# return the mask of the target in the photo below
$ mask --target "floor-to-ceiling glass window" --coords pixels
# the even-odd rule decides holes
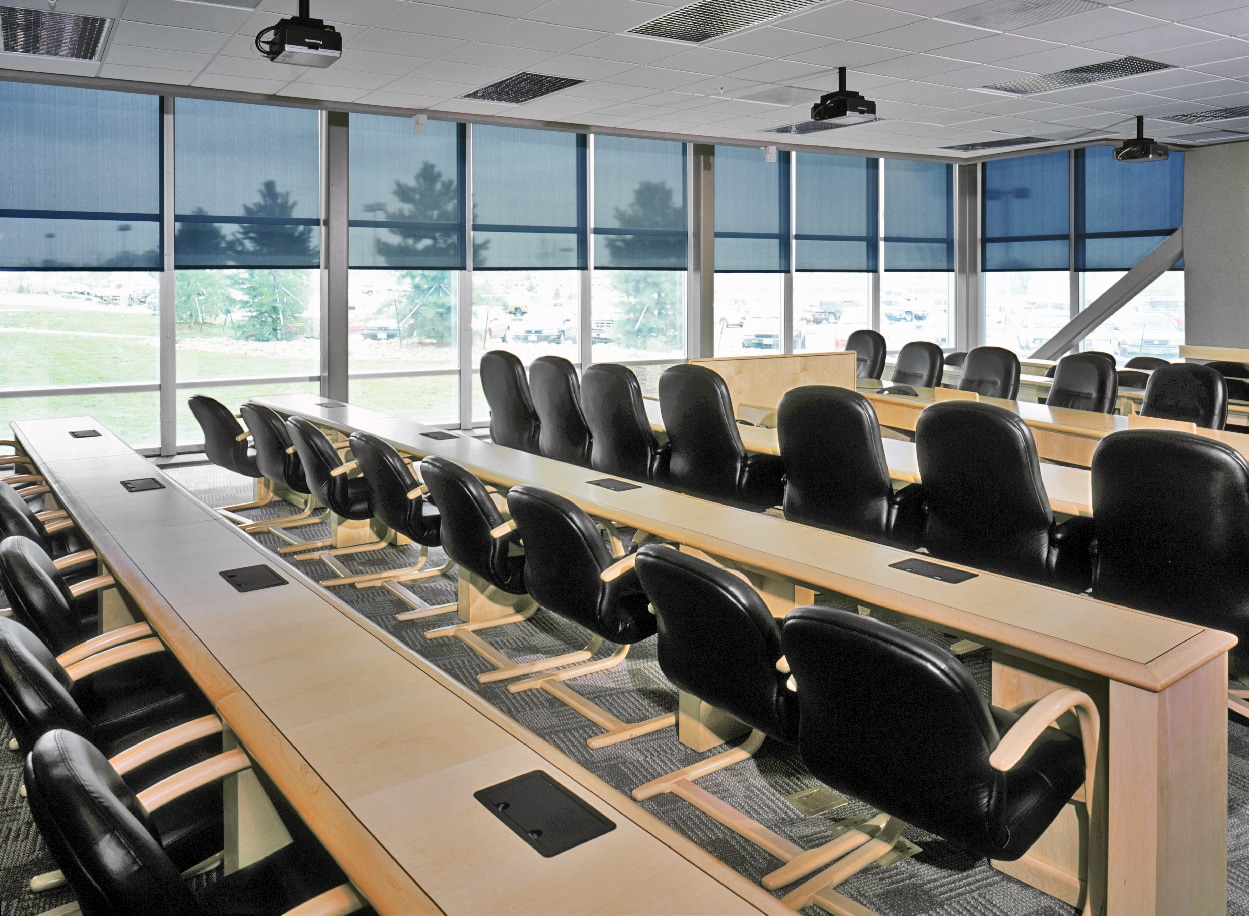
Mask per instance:
[[[786,350],[781,338],[785,303],[784,282],[790,266],[790,152],[781,150],[770,163],[758,147],[716,146],[715,151],[715,219],[714,354],[719,355],[778,353]]]
[[[388,413],[436,423],[457,423],[459,418],[458,352],[459,271],[465,263],[465,126],[451,122],[428,122],[422,134],[415,134],[409,118],[354,114],[349,119],[350,138],[348,355],[350,401]]]
[[[913,340],[929,340],[947,348],[952,343],[954,258],[954,172],[952,164],[931,161],[888,159],[884,161],[884,271],[881,282],[880,329],[891,353]]]
[[[319,158],[318,117],[316,111],[193,99],[177,99],[175,111],[175,242],[178,400],[178,442],[188,444],[202,441],[202,433],[184,403],[191,394],[206,393],[237,409],[238,403],[254,395],[317,390],[320,370],[319,317]]]
[[[0,160],[8,164],[0,184],[0,338],[5,354],[5,372],[0,394],[0,426],[16,419],[89,414],[99,419],[136,448],[159,444],[159,348],[156,273],[160,266],[160,114],[158,97],[4,81],[0,86]]]

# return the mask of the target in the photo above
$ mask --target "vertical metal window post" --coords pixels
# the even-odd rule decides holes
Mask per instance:
[[[780,352],[790,355],[793,351],[794,325],[793,297],[796,265],[795,219],[796,211],[796,183],[797,163],[796,154],[788,151],[780,151],[777,155],[789,155],[789,196],[787,240],[788,250],[788,268],[783,279],[783,290],[781,340]]]
[[[458,326],[457,330],[459,378],[459,425],[461,429],[470,429],[473,424],[473,377],[474,367],[472,357],[472,308],[474,247],[473,240],[473,175],[472,160],[473,124],[467,123],[465,127],[464,157],[466,166],[463,171],[464,204],[462,217],[464,221],[465,255],[464,267],[459,273],[458,296],[456,311]]]
[[[592,362],[592,294],[595,244],[593,236],[594,222],[594,179],[595,147],[593,134],[586,134],[586,168],[585,209],[582,216],[586,230],[586,259],[585,266],[580,272],[580,299],[578,340],[579,366],[582,373]]]
[[[687,275],[687,357],[713,357],[715,340],[714,292],[715,278],[714,146],[707,144],[692,144],[690,160],[691,177],[690,226],[691,239],[690,266]]]
[[[162,95],[160,102],[161,132],[161,211],[160,220],[162,267],[159,278],[158,308],[159,342],[159,443],[161,456],[174,456],[177,452],[177,406],[178,396],[176,386],[176,283],[174,243],[175,239],[174,128],[175,97]]]
[[[320,341],[321,365],[320,394],[325,397],[341,401],[348,401],[348,284],[349,140],[348,116],[346,112],[324,111],[320,118],[322,185],[321,295],[320,299],[321,321]]]
[[[878,162],[877,239],[877,265],[871,279],[870,327],[879,332],[881,325],[881,295],[885,262],[885,161],[882,157]]]

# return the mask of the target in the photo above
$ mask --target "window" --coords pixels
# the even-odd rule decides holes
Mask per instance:
[[[986,272],[1007,271],[1067,271],[1070,265],[1069,240],[1069,152],[1060,151],[986,162],[983,167],[983,268]]]
[[[1057,271],[997,271],[984,274],[984,343],[1013,350],[1023,357],[1031,355],[1071,320],[1069,274],[1067,270]]]
[[[884,186],[884,274],[882,278],[880,330],[891,353],[912,340],[929,340],[947,347],[951,341],[954,254],[953,209],[953,167],[945,163],[911,160],[886,159]]]
[[[1127,164],[1115,161],[1111,147],[1097,146],[1076,151],[1076,269],[1082,271],[1129,270],[1183,223],[1184,152],[1172,151],[1168,160]]]
[[[1180,345],[1185,342],[1185,300],[1184,275],[1182,271],[1172,270],[1165,273],[1087,336],[1079,345],[1082,350],[1099,350],[1115,354],[1121,363],[1135,356],[1157,356],[1170,359],[1178,358]],[[1123,276],[1123,272],[1100,271],[1081,274],[1081,308],[1085,308]]]

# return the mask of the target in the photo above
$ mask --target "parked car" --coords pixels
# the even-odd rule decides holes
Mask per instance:
[[[819,302],[809,303],[803,307],[803,320],[811,324],[835,323],[840,321],[845,313],[859,309],[859,303],[853,300],[824,300]]]
[[[1021,355],[1028,356],[1052,338],[1071,321],[1070,308],[1064,303],[1041,303],[1029,305],[1025,310],[1016,333]]]
[[[1184,332],[1171,317],[1161,312],[1146,312],[1136,321],[1124,324],[1117,332],[1119,355],[1127,357],[1141,355],[1168,357],[1176,356],[1179,346],[1185,342]]]
[[[399,338],[399,327],[394,315],[385,317],[376,317],[366,322],[362,335],[364,339],[377,340],[387,340]]]
[[[742,342],[743,349],[758,349],[780,353],[780,318],[751,317],[746,320]],[[805,348],[806,332],[799,328],[794,328],[794,350]]]
[[[522,342],[546,342],[560,344],[567,342],[576,342],[577,336],[576,324],[572,317],[562,309],[555,308],[547,310],[530,310],[524,317],[514,338]]]

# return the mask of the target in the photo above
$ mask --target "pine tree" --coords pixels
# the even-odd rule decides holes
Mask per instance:
[[[616,267],[625,268],[617,271],[612,281],[613,288],[620,294],[620,310],[613,331],[616,342],[626,347],[668,349],[679,335],[684,324],[684,275],[677,271],[626,269],[632,264],[651,266],[671,259],[672,236],[624,235],[607,237],[606,244]],[[614,215],[620,229],[640,229],[674,231],[673,227],[684,224],[684,210],[674,203],[674,191],[665,182],[642,181],[635,189],[628,209],[617,208]]]

